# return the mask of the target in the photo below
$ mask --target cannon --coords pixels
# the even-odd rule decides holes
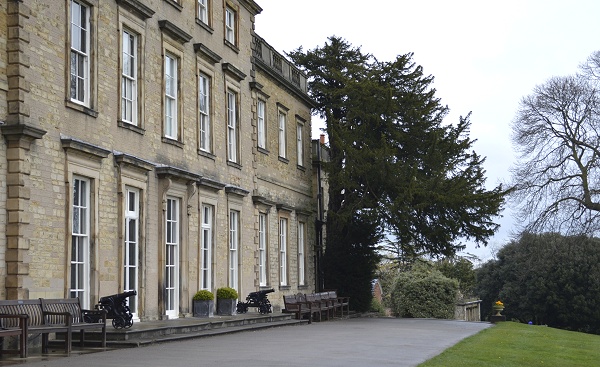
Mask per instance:
[[[246,302],[238,302],[236,310],[238,314],[246,313],[249,307],[257,307],[259,312],[262,314],[267,314],[272,312],[271,306],[270,302],[267,297],[267,294],[276,291],[273,289],[263,290],[249,293],[249,294],[246,298]]]
[[[115,329],[130,328],[133,324],[133,316],[127,304],[127,300],[129,297],[137,295],[136,290],[126,292],[103,297],[100,298],[99,303],[95,305],[95,309],[100,310],[105,310],[107,313],[107,319],[112,319],[112,324]],[[91,320],[87,322],[95,322]]]

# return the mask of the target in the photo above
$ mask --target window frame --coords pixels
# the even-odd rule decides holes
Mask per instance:
[[[163,77],[164,81],[163,96],[164,100],[163,137],[174,140],[179,140],[179,103],[180,99],[179,86],[179,76],[180,58],[173,53],[169,52],[165,52],[163,65],[164,69]],[[171,121],[168,121],[169,117],[168,112],[168,104],[171,104]],[[171,79],[170,85],[172,90],[169,91],[169,79]],[[169,59],[171,61],[171,67],[167,64]],[[175,75],[166,74],[170,72]],[[167,94],[171,91],[171,95]]]
[[[123,286],[124,292],[138,290],[139,269],[140,233],[141,211],[141,190],[137,188],[126,186],[125,191],[124,214],[124,240],[123,244],[124,248],[123,261]],[[134,317],[137,318],[138,310],[137,295],[129,298],[128,305]],[[131,229],[130,224],[135,222],[134,233],[134,239],[131,238]],[[131,201],[131,194],[133,194],[133,203]],[[133,211],[131,209],[133,204]]]
[[[120,121],[139,127],[140,126],[139,109],[138,103],[139,99],[139,66],[140,34],[127,27],[123,27],[121,34],[121,71],[120,110]],[[130,40],[132,35],[134,40],[133,50],[135,53],[134,55],[126,54],[125,41],[125,34],[129,34]],[[130,68],[134,75],[129,75],[125,73],[125,59],[128,58],[132,60],[134,65]],[[128,82],[132,84],[129,89],[131,90],[132,96],[129,100],[126,96],[126,83]],[[128,118],[126,105],[131,102],[131,117],[129,120]]]
[[[302,221],[298,221],[298,233],[297,237],[298,243],[298,286],[306,286],[306,227],[306,223]]]
[[[266,121],[267,115],[266,103],[263,99],[258,99],[257,104],[257,147],[263,149],[267,150],[267,119]]]
[[[232,163],[239,164],[240,153],[240,149],[239,142],[240,144],[239,131],[239,117],[238,115],[240,110],[239,105],[239,93],[231,88],[227,88],[226,95],[226,108],[227,116],[226,114],[227,122],[226,126],[227,154],[227,160]]]
[[[238,21],[237,16],[238,18],[238,11],[234,7],[226,3],[224,13],[224,38],[225,42],[235,47],[237,47],[238,42],[237,38],[238,34],[237,29]]]
[[[279,220],[279,248],[280,282],[280,286],[288,286],[288,261],[287,257],[288,247],[288,218],[280,217]]]
[[[287,159],[287,113],[280,110],[278,113],[278,155],[280,158]]]
[[[181,225],[182,221],[181,208],[181,198],[172,196],[167,196],[166,200],[164,242],[165,257],[164,264],[165,279],[164,284],[164,294],[165,312],[169,318],[178,318],[179,312],[179,279],[181,270],[180,265],[180,253],[182,244],[181,235]],[[169,258],[169,246],[173,247],[173,258]],[[168,271],[172,268],[173,270],[172,274]],[[175,204],[171,207],[171,203]]]
[[[93,71],[92,65],[93,35],[93,6],[86,2],[79,0],[70,0],[69,9],[69,29],[68,33],[70,38],[69,43],[68,68],[68,101],[83,107],[92,108],[92,84],[91,86]],[[81,40],[81,37],[75,37],[74,27],[80,28],[81,30],[85,30],[84,43],[85,50],[81,50],[81,45],[73,45],[77,40]],[[75,4],[81,9],[85,9],[86,18],[84,22],[74,23],[75,13]],[[73,82],[73,78],[81,78],[83,92],[78,88],[79,84]],[[74,64],[73,56],[75,55],[77,59],[82,58],[82,66],[78,62]],[[81,100],[78,92],[82,93]],[[75,74],[72,73],[75,67]],[[80,65],[82,70],[78,70]]]
[[[201,240],[200,273],[200,289],[208,290],[212,290],[213,281],[212,276],[212,260],[214,244],[214,220],[215,208],[213,205],[202,203],[201,208],[202,208],[201,229]],[[206,242],[207,238],[210,242]]]
[[[210,2],[212,0],[197,0],[196,4],[197,8],[196,16],[199,21],[206,25],[210,27],[211,26],[210,17],[210,9],[211,5]],[[204,13],[204,17],[200,16]],[[201,11],[204,10],[203,12]]]
[[[238,291],[239,281],[239,262],[240,224],[240,212],[236,210],[230,209],[229,212],[229,236],[228,243],[229,241],[228,264],[228,286]]]
[[[212,82],[212,77],[203,72],[199,72],[198,77],[198,149],[208,153],[212,153],[212,133],[211,104]],[[205,110],[202,109],[202,99],[204,99]],[[202,93],[203,85],[206,92]]]
[[[304,126],[301,122],[297,122],[296,137],[297,137],[296,141],[297,145],[296,154],[297,152],[297,165],[300,167],[304,167],[304,140],[303,136],[304,132]]]
[[[92,187],[92,179],[82,176],[74,175],[71,187],[72,200],[71,205],[71,250],[69,268],[70,273],[69,294],[70,298],[78,297],[85,308],[89,307],[90,303],[91,281],[91,238],[93,231],[91,227],[92,223],[91,218],[93,214]],[[81,213],[85,213],[85,217],[82,222],[82,217]],[[84,183],[85,185],[82,193],[81,187]],[[77,183],[80,183],[78,188],[76,189]],[[83,198],[85,203],[81,204]],[[82,230],[82,226],[86,227]]]
[[[267,280],[268,278],[267,274],[268,270],[267,265],[268,231],[268,214],[266,213],[260,212],[258,222],[258,267],[259,273],[258,277],[259,281],[259,286],[268,286]]]

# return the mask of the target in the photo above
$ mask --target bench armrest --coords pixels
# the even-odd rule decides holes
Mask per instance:
[[[26,314],[0,314],[0,319],[19,319],[19,328],[26,331],[28,322],[29,316]],[[0,329],[5,329],[4,327],[0,327]]]

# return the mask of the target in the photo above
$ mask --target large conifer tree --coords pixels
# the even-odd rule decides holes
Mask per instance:
[[[503,200],[500,186],[488,192],[484,186],[483,159],[471,151],[473,142],[468,138],[469,118],[461,118],[457,126],[441,124],[449,109],[442,105],[431,87],[433,77],[423,75],[422,68],[413,63],[412,54],[400,55],[392,62],[381,62],[337,37],[330,37],[325,45],[306,52],[300,49],[289,54],[292,60],[307,72],[309,79],[309,92],[317,104],[316,111],[325,121],[329,142],[330,162],[325,165],[329,186],[329,204],[327,216],[327,240],[324,259],[326,288],[334,288],[351,297],[354,309],[365,310],[370,306],[370,285],[378,259],[377,247],[384,237],[398,253],[407,254],[451,255],[464,246],[456,241],[461,238],[470,238],[482,243],[498,228],[491,218],[499,213]]]

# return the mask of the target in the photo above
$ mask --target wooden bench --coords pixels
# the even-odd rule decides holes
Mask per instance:
[[[85,338],[85,331],[94,329],[101,330],[102,334],[102,347],[106,347],[106,311],[100,310],[83,310],[80,306],[80,302],[78,298],[70,299],[42,299],[20,300],[0,300],[0,314],[7,315],[27,315],[26,334],[42,334],[42,353],[48,353],[48,346],[49,334],[54,333],[64,333],[65,337],[65,352],[70,355],[72,344],[72,331],[80,331],[80,344],[83,346]],[[19,326],[16,324],[21,320],[13,319],[3,319],[3,327],[7,330],[16,330]],[[87,314],[96,315],[100,316],[100,321],[96,323],[86,323],[83,316]],[[22,348],[25,356],[27,356],[26,340]]]
[[[41,298],[41,303],[42,311],[46,318],[51,323],[54,321],[60,322],[61,316],[68,319],[70,326],[70,332],[67,333],[65,343],[67,343],[70,351],[72,337],[71,332],[79,331],[80,335],[80,346],[83,347],[85,340],[85,332],[89,330],[101,330],[101,347],[106,348],[106,324],[107,312],[104,310],[90,310],[82,309],[79,298],[57,299],[47,299]],[[91,319],[97,319],[99,322],[86,322],[86,315]]]
[[[349,297],[339,296],[337,295],[337,291],[333,290],[334,291],[328,291],[328,296],[334,306],[334,312],[336,309],[340,309],[341,315],[343,318],[344,314],[344,308],[346,308],[346,316],[349,316]]]
[[[4,337],[11,336],[19,336],[19,348],[16,350],[4,350],[0,349],[0,356],[4,353],[19,353],[21,358],[27,358],[27,353],[28,315],[23,314],[17,315],[0,314],[0,337],[3,343]],[[16,324],[16,326],[12,328],[12,324]],[[10,322],[4,321],[9,320]]]
[[[313,311],[310,303],[306,302],[306,299],[304,299],[302,293],[297,295],[284,295],[284,309],[281,311],[284,313],[293,313],[296,315],[296,319],[301,319],[304,315],[308,315],[309,324],[311,323],[312,315]]]

